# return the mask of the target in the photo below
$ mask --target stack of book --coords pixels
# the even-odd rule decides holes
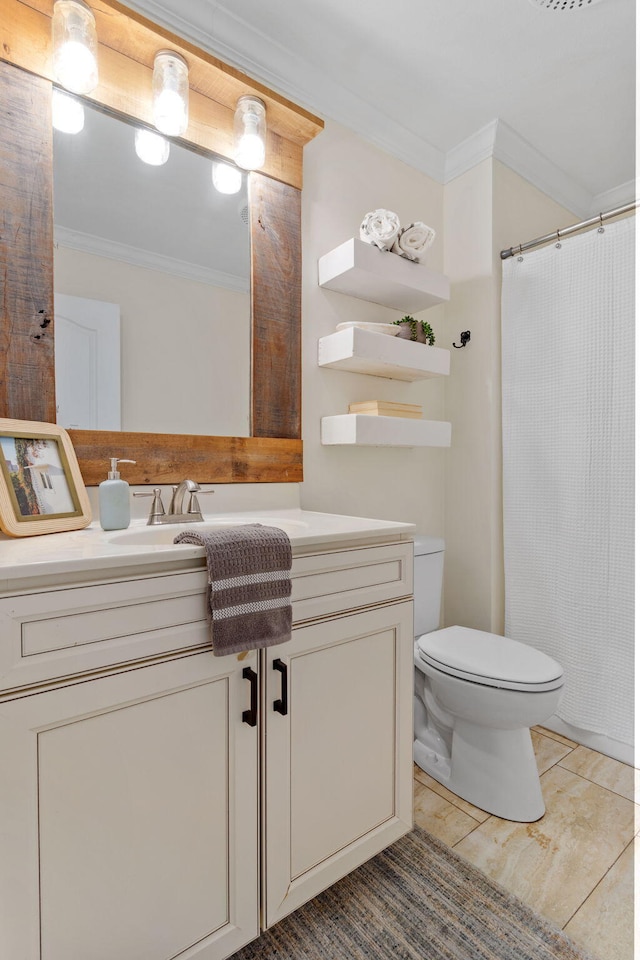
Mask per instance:
[[[376,416],[396,417],[418,419],[422,417],[422,405],[373,400],[369,401],[354,402],[349,404],[349,413]]]

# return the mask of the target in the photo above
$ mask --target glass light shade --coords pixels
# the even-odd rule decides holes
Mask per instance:
[[[81,94],[87,94],[94,90],[98,83],[97,53],[98,47],[95,19],[89,7],[80,0],[55,0],[52,23],[53,57],[53,70],[55,79],[68,90]]]
[[[236,167],[224,162],[214,162],[212,166],[212,178],[213,184],[217,191],[223,194],[234,194],[240,191],[242,184],[242,172]]]
[[[259,169],[264,165],[266,153],[265,145],[266,141],[266,110],[263,101],[253,96],[244,96],[239,98],[234,118],[234,159],[238,166],[246,170]]]
[[[151,165],[160,166],[167,162],[170,151],[170,144],[165,138],[149,130],[143,129],[136,129],[135,134],[135,150],[138,157],[144,162]]]
[[[84,108],[81,102],[74,97],[54,88],[52,98],[52,125],[58,131],[69,134],[77,134],[84,128]]]
[[[187,63],[182,57],[172,51],[162,50],[155,55],[153,75],[153,110],[154,124],[161,133],[172,136],[180,136],[186,131],[188,124],[188,98],[189,92]]]

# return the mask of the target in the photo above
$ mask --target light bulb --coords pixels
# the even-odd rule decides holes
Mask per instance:
[[[156,98],[154,106],[154,123],[158,130],[167,135],[178,136],[186,130],[188,120],[186,106],[178,93],[172,90],[163,90]]]
[[[179,55],[167,50],[157,52],[154,60],[153,83],[153,110],[154,124],[161,133],[172,136],[180,136],[186,131],[188,124],[188,67],[186,61]]]
[[[234,119],[234,159],[238,166],[248,170],[258,169],[264,165],[265,159],[266,122],[265,105],[260,99],[251,96],[243,96],[238,101]]]
[[[260,168],[264,165],[265,159],[265,148],[264,143],[260,137],[256,134],[245,134],[240,140],[236,149],[235,158],[237,164],[244,169],[251,170]]]
[[[234,194],[240,191],[242,184],[242,172],[236,167],[224,162],[214,162],[212,166],[212,179],[214,187],[221,193],[226,194]]]
[[[165,138],[151,131],[144,129],[136,129],[135,134],[135,150],[138,157],[147,164],[158,166],[162,165],[167,162],[170,151],[170,144]]]
[[[67,89],[75,93],[86,94],[94,90],[98,83],[97,54],[97,37],[94,17],[92,11],[80,0],[55,0],[52,22],[53,54],[53,69],[55,79]]]
[[[82,103],[75,98],[54,88],[52,98],[52,125],[58,131],[69,134],[77,134],[84,128],[84,109]]]

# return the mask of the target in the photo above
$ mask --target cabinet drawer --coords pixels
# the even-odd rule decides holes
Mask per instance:
[[[206,574],[200,571],[190,573],[18,596],[0,601],[0,690],[28,685],[204,644],[209,640],[206,606]]]
[[[0,691],[41,683],[211,643],[206,605],[207,576],[204,569],[192,572],[24,595],[0,600]],[[292,573],[293,622],[298,623],[412,595],[413,550],[411,542],[294,557]]]
[[[355,609],[369,605],[410,596],[413,592],[413,543],[406,542],[375,547],[361,548],[297,558],[294,560],[292,582],[293,619],[294,623]]]

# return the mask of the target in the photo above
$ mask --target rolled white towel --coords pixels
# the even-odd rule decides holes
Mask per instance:
[[[381,250],[390,251],[400,230],[400,222],[398,217],[393,211],[378,209],[366,214],[360,227],[360,239],[376,246]]]
[[[435,237],[435,231],[422,222],[418,221],[400,229],[391,251],[410,260],[418,262],[432,243]]]

